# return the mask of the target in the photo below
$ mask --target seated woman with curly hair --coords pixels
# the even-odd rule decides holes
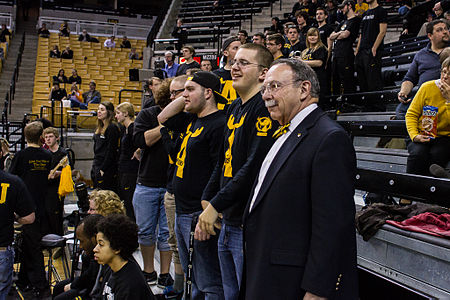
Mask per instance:
[[[133,258],[132,254],[138,247],[138,229],[136,224],[128,217],[124,215],[114,214],[105,218],[98,223],[97,244],[94,250],[94,256],[98,263],[104,265],[108,265],[111,269],[113,273],[104,286],[103,293],[104,299],[131,299],[140,300],[155,299],[154,296],[143,275],[140,268]]]
[[[95,190],[90,193],[89,198],[89,209],[88,214],[98,214],[106,216],[113,214],[125,214],[126,212],[125,208],[123,203],[119,197],[116,193],[109,190]]]

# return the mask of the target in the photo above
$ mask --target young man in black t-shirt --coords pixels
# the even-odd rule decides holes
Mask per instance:
[[[50,175],[45,206],[49,222],[49,233],[60,235],[63,235],[63,223],[64,197],[58,195],[58,190],[60,181],[60,177],[62,168],[59,168],[57,171]],[[57,129],[53,127],[47,127],[43,133],[45,143],[52,155],[51,169],[55,168],[62,159],[67,156],[67,152],[59,146],[59,134]]]
[[[359,80],[360,90],[363,92],[381,90],[383,86],[381,75],[381,61],[384,37],[387,29],[387,14],[385,9],[377,4],[377,0],[366,0],[370,8],[363,15],[361,23],[361,32],[359,36],[358,44],[356,49],[355,66]]]
[[[225,114],[216,107],[220,101],[224,104],[228,101],[220,95],[220,81],[219,77],[209,72],[202,71],[196,73],[186,81],[183,96],[171,102],[158,116],[158,120],[171,130],[183,133],[183,138],[176,159],[173,182],[176,206],[176,232],[181,263],[186,275],[188,270],[189,244],[191,228],[192,223],[202,211],[201,200],[203,190],[206,185],[217,162],[225,123]],[[209,240],[194,242],[193,281],[193,295],[202,294],[207,298],[222,299],[224,298],[217,251],[217,235]]]
[[[222,53],[225,58],[226,62],[225,66],[212,72],[220,78],[221,88],[220,92],[222,96],[228,100],[228,104],[231,104],[238,96],[235,90],[232,85],[232,80],[230,71],[231,69],[231,63],[234,59],[236,53],[241,44],[240,40],[236,37],[233,36],[228,38],[223,41],[222,48]],[[219,103],[219,109],[223,109],[224,105]]]
[[[60,82],[55,82],[54,81],[53,86],[49,94],[49,100],[52,101],[52,100],[57,101],[65,100],[67,97],[67,93],[65,89],[61,89],[59,83]]]
[[[104,287],[103,294],[103,299],[108,300],[113,299],[154,300],[154,296],[143,275],[139,266],[133,258],[132,254],[138,248],[137,225],[124,215],[114,214],[106,217],[100,221],[98,225],[97,244],[94,249],[94,256],[98,263],[103,265],[107,264],[111,269],[113,273]]]
[[[339,24],[335,31],[330,35],[330,39],[334,42],[333,55],[333,63],[332,67],[333,71],[333,94],[351,93],[356,91],[356,87],[354,77],[354,57],[353,44],[359,32],[360,18],[355,15],[354,10],[354,2],[350,0],[346,0],[342,4],[338,6],[344,15],[346,15],[347,19]]]
[[[181,64],[180,65],[177,71],[176,76],[185,75],[187,70],[190,69],[195,68],[199,68],[201,67],[199,63],[192,58],[195,54],[195,49],[191,46],[184,46],[182,49],[182,53],[184,60],[185,58],[185,63]]]
[[[261,95],[260,91],[267,69],[273,61],[273,55],[265,48],[256,44],[245,44],[240,47],[235,57],[235,62],[232,66],[231,74],[233,79],[233,86],[240,95],[230,106],[227,111],[225,127],[217,164],[203,193],[202,199],[210,202],[199,218],[199,224],[202,232],[216,235],[213,227],[219,212],[223,213],[223,224],[219,238],[219,258],[225,297],[227,299],[237,299],[243,271],[243,249],[242,222],[243,212],[250,194],[252,186],[262,162],[273,143],[272,134],[278,126],[270,117]],[[203,239],[198,234],[196,238]]]
[[[44,259],[40,244],[42,236],[48,233],[48,218],[45,208],[45,197],[47,192],[48,182],[48,178],[52,157],[50,152],[41,147],[41,138],[43,131],[42,123],[36,121],[28,124],[25,128],[24,133],[28,147],[16,153],[10,167],[10,172],[15,175],[18,175],[25,183],[32,197],[36,210],[36,218],[35,223],[23,226],[23,252],[19,275],[19,279],[17,283],[20,288],[29,286],[33,288],[35,293],[41,296],[49,292],[49,287],[45,276],[44,265]]]
[[[29,224],[33,223],[35,218],[34,207],[31,197],[23,181],[16,176],[12,175],[0,170],[0,186],[1,190],[0,205],[0,278],[0,299],[6,299],[12,282],[14,258],[14,251],[12,245],[14,238],[14,220],[21,224]],[[19,216],[16,219],[15,215]]]
[[[316,10],[316,16],[315,16],[318,26],[320,37],[322,42],[327,48],[327,58],[324,67],[324,75],[325,79],[321,83],[321,95],[329,95],[331,86],[331,61],[330,63],[332,47],[332,41],[328,38],[332,32],[334,27],[327,23],[328,12],[322,7],[318,7]]]
[[[302,51],[306,48],[306,43],[301,43],[299,40],[300,30],[295,26],[288,29],[288,37],[290,44],[288,55],[290,57],[300,56]]]

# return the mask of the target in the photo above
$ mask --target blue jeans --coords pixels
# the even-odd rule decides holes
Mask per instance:
[[[234,226],[223,224],[220,234],[218,243],[219,259],[225,297],[226,300],[231,300],[238,299],[240,286],[241,284],[243,268],[243,231],[241,227]]]
[[[0,251],[0,300],[5,300],[11,287],[13,270],[14,258],[14,250],[10,245],[6,250]]]
[[[155,188],[144,186],[140,184],[137,184],[135,190],[132,200],[137,224],[139,229],[138,234],[138,238],[139,244],[146,246],[153,246],[157,243],[159,251],[170,251],[170,248],[168,244],[169,233],[165,211],[164,202],[164,195],[167,189],[163,188]],[[157,225],[158,227],[158,233],[157,230]]]
[[[193,263],[192,294],[192,300],[198,300],[202,299],[209,300],[221,300],[225,299],[222,284],[219,262],[217,254],[217,234],[206,241],[200,241],[194,240]],[[187,274],[188,256],[189,242],[192,220],[198,216],[201,212],[197,212],[190,214],[177,214],[175,222],[175,231],[177,239],[180,260],[185,274]]]
[[[404,120],[405,118],[406,113],[409,107],[411,102],[407,102],[409,103],[399,103],[397,107],[396,108],[396,119],[399,120]]]

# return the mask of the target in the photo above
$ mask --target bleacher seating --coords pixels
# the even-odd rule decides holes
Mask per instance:
[[[117,47],[112,49],[103,47],[106,37],[97,37],[100,43],[79,42],[76,34],[69,37],[61,37],[53,32],[49,38],[39,38],[33,97],[33,104],[32,113],[39,113],[42,105],[51,107],[52,103],[47,99],[51,88],[52,78],[60,69],[64,69],[67,75],[70,75],[72,69],[76,69],[79,75],[83,79],[80,88],[83,92],[89,91],[89,81],[95,81],[98,89],[102,95],[102,101],[110,101],[117,106],[119,99],[119,91],[126,88],[140,90],[141,86],[139,82],[133,82],[129,81],[128,69],[135,68],[141,69],[143,64],[142,60],[129,60],[128,55],[130,49],[124,49]],[[74,59],[65,59],[49,58],[49,52],[53,45],[57,45],[62,49],[69,45],[74,53]],[[141,99],[141,93],[136,93],[126,92],[122,94],[122,101],[129,101],[135,105],[137,111],[140,111]],[[146,40],[134,40],[130,39],[132,46],[137,48],[137,52],[142,53]],[[56,103],[55,108],[55,114],[59,114],[61,103]],[[66,84],[61,87],[65,89],[69,95],[70,90],[70,84]],[[96,105],[89,104],[89,110],[96,110]],[[66,107],[63,111],[67,111]]]

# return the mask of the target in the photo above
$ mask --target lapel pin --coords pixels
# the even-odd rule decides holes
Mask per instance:
[[[303,134],[299,133],[298,132],[297,137],[299,137]]]

